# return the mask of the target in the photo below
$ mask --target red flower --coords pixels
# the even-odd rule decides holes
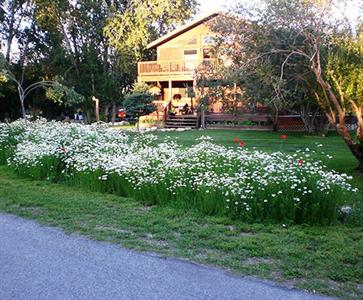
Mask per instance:
[[[243,141],[242,140],[239,144],[240,147],[242,147],[246,146],[246,143]]]
[[[304,161],[301,159],[298,160],[298,165],[301,166],[303,165]]]
[[[281,137],[281,139],[285,140],[286,138],[287,140],[287,135],[286,134],[282,134]]]
[[[236,145],[239,141],[240,140],[236,137],[235,139],[234,137],[234,143],[236,143]]]

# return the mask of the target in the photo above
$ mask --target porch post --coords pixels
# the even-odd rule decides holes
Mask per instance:
[[[169,80],[168,84],[169,92],[169,101],[173,100],[172,99],[172,80]]]

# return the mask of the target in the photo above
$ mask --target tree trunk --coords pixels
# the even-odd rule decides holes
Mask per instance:
[[[201,110],[201,122],[200,127],[204,129],[205,129],[205,114],[204,105]]]
[[[90,113],[89,109],[85,109],[84,111],[86,112],[86,116],[87,120],[84,121],[88,124],[91,124],[92,119],[91,112]]]
[[[320,54],[316,56],[317,61],[312,60],[312,70],[314,73],[318,82],[323,90],[326,92],[327,97],[334,108],[338,116],[338,124],[336,124],[335,117],[335,112],[332,111],[332,115],[331,116],[326,112],[328,118],[330,123],[335,127],[354,156],[355,156],[359,163],[357,169],[363,173],[363,121],[360,109],[352,105],[355,109],[358,120],[358,124],[357,135],[358,141],[356,142],[352,137],[349,131],[346,127],[345,119],[346,115],[346,111],[345,107],[342,107],[335,94],[333,89],[329,83],[324,80],[321,73]]]
[[[19,98],[21,106],[21,112],[22,118],[24,118],[25,120],[26,116],[25,106],[24,101],[25,103],[24,91],[22,87],[19,83],[18,81],[18,88],[17,86]]]
[[[109,121],[109,106],[107,103],[104,110],[105,120],[105,122],[108,123]]]
[[[114,125],[116,116],[116,105],[113,101],[112,106],[112,115],[111,119],[112,125]]]
[[[279,111],[277,110],[275,110],[275,113],[272,121],[273,123],[273,131],[276,132],[278,131],[278,125]]]
[[[10,56],[12,41],[13,41],[15,28],[14,28],[16,9],[16,3],[14,0],[11,4],[11,8],[10,11],[11,11],[10,15],[10,19],[8,25],[7,36],[6,40],[7,40],[5,55],[6,60],[9,64],[10,60]]]
[[[335,124],[338,132],[342,137],[348,147],[352,153],[356,158],[358,160],[359,164],[357,168],[360,172],[363,172],[363,140],[361,139],[360,138],[358,142],[356,142],[352,139],[351,135],[345,125],[345,121],[343,121],[341,116],[339,116],[340,120],[339,124]]]
[[[352,153],[357,159],[359,163],[357,170],[358,170],[363,173],[363,143],[357,143],[359,144],[352,145],[348,145]]]
[[[25,109],[24,100],[22,99],[20,100],[21,104],[21,108],[22,118],[26,119],[24,118],[26,118],[26,113]]]

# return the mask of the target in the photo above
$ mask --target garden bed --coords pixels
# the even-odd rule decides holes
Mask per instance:
[[[44,179],[57,182],[65,182],[92,190],[128,196],[152,205],[161,205],[172,203],[183,208],[195,208],[207,215],[226,216],[248,222],[276,222],[286,224],[330,224],[336,222],[340,214],[339,209],[342,205],[351,205],[358,191],[349,183],[351,177],[328,169],[322,162],[311,159],[311,155],[315,150],[308,149],[289,154],[279,152],[269,153],[245,148],[245,142],[236,139],[233,147],[216,145],[210,137],[200,136],[198,144],[188,147],[184,147],[172,141],[157,143],[155,134],[129,134],[109,129],[103,126],[89,126],[40,121],[33,123],[22,121],[1,125],[0,155],[17,173],[36,179]]]

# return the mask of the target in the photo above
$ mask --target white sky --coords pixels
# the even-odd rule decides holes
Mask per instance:
[[[212,11],[215,11],[224,10],[224,6],[229,6],[234,3],[233,1],[229,0],[199,0],[200,6],[200,13],[202,14],[206,14]]]
[[[200,14],[203,15],[213,11],[226,10],[226,6],[228,8],[241,1],[235,0],[199,0],[200,6]],[[359,10],[359,6],[363,1],[363,0],[349,0],[349,4],[346,8],[342,7],[336,10],[338,15],[340,9],[349,19],[354,20],[358,19],[358,16],[359,18],[361,13]],[[252,0],[243,0],[243,2],[249,1],[254,2],[256,1]]]

